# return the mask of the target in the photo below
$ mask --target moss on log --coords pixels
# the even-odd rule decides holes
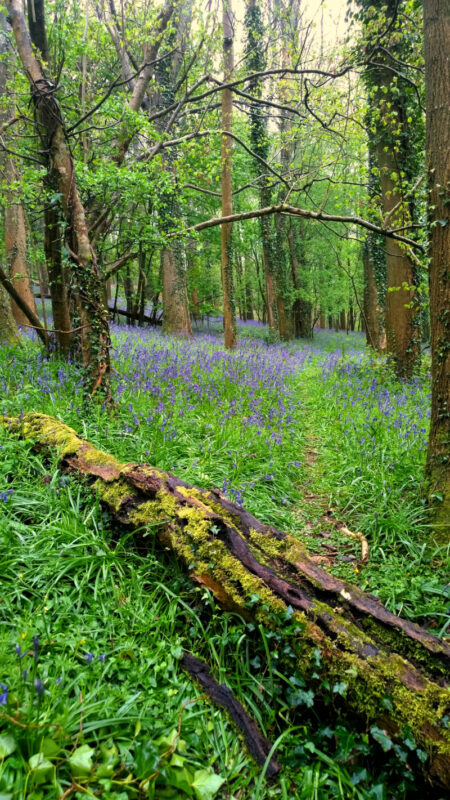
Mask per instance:
[[[151,526],[158,540],[172,551],[185,567],[191,578],[209,588],[224,608],[237,611],[245,618],[255,618],[271,628],[277,628],[287,640],[305,677],[312,674],[319,650],[322,673],[331,683],[344,681],[347,685],[346,702],[365,723],[380,725],[393,737],[401,736],[403,729],[409,728],[420,746],[429,753],[427,771],[431,782],[450,788],[450,731],[446,724],[450,710],[449,676],[450,672],[450,646],[424,629],[391,613],[373,596],[328,574],[311,561],[301,543],[293,537],[264,524],[216,490],[201,490],[187,484],[172,474],[147,465],[121,464],[112,456],[98,450],[61,422],[45,415],[31,413],[19,418],[3,418],[3,424],[10,432],[31,440],[40,448],[58,448],[62,469],[87,476],[97,496],[121,524],[133,527]]]

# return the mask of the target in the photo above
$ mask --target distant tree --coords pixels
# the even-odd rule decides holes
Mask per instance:
[[[222,223],[221,228],[221,269],[224,311],[224,327],[225,347],[234,348],[237,343],[235,315],[235,304],[233,278],[233,254],[232,223]],[[232,131],[232,117],[233,107],[232,90],[225,86],[222,91],[222,142],[221,149],[222,165],[221,176],[222,216],[226,217],[232,214],[232,137],[226,134]],[[222,0],[224,84],[231,80],[234,64],[234,25],[232,11],[231,0]]]

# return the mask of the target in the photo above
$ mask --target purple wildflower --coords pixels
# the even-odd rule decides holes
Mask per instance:
[[[3,691],[0,695],[0,705],[6,705],[7,701],[8,693],[8,687],[0,682],[0,687]]]

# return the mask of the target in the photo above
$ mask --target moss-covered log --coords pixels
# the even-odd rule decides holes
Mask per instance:
[[[121,524],[137,528],[150,526],[163,546],[169,548],[184,565],[192,579],[208,587],[224,608],[238,611],[242,616],[255,618],[285,635],[305,677],[317,670],[316,662],[320,659],[323,679],[347,684],[346,700],[353,711],[368,724],[377,724],[393,737],[400,736],[405,728],[411,730],[417,743],[429,753],[427,769],[431,781],[450,788],[450,730],[447,725],[450,712],[449,676],[450,647],[424,629],[391,613],[373,596],[326,573],[311,560],[297,539],[262,523],[244,509],[230,501],[218,490],[201,490],[187,484],[172,474],[147,465],[122,464],[112,456],[98,450],[58,420],[32,412],[18,419],[4,418],[4,426],[42,448],[58,448],[62,469],[86,476],[100,500]]]

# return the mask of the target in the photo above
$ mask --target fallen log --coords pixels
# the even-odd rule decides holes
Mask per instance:
[[[162,325],[162,314],[158,315],[156,309],[151,316],[147,315],[141,315],[137,313],[130,312],[123,309],[108,306],[108,310],[113,316],[116,314],[124,316],[128,319],[132,320],[140,324],[144,322],[148,323],[150,325],[157,326]]]
[[[247,748],[254,759],[259,765],[263,766],[268,758],[266,774],[269,779],[274,778],[278,773],[280,768],[278,763],[273,756],[269,758],[272,746],[270,742],[261,734],[255,722],[247,713],[241,704],[234,696],[228,687],[224,684],[220,684],[212,677],[208,665],[200,659],[184,651],[182,659],[182,666],[190,675],[207,693],[212,702],[225,710],[243,735]]]
[[[218,490],[202,490],[189,485],[172,474],[147,465],[123,464],[111,455],[100,451],[58,420],[36,413],[29,413],[20,418],[3,418],[3,424],[9,431],[34,442],[37,448],[58,448],[60,465],[63,470],[86,476],[99,499],[120,524],[141,529],[148,525],[163,546],[170,549],[183,564],[193,580],[207,587],[225,609],[237,611],[245,618],[255,618],[280,633],[293,650],[299,668],[307,680],[317,669],[317,660],[321,663],[321,679],[327,678],[330,686],[345,682],[347,705],[367,724],[376,724],[395,739],[406,729],[411,731],[418,745],[428,753],[427,774],[432,784],[450,788],[450,731],[447,724],[450,713],[450,646],[419,626],[392,614],[374,596],[328,574],[313,562],[297,539],[259,521],[243,508],[230,501]]]

